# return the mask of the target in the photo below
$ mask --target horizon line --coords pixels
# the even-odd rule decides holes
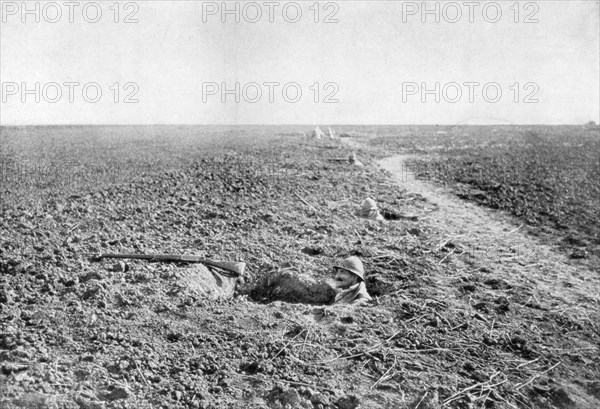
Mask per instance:
[[[335,124],[321,123],[285,124],[275,124],[271,123],[259,124],[229,124],[221,123],[187,124],[183,123],[149,124],[138,123],[126,124],[94,124],[90,123],[76,124],[0,124],[0,128],[15,127],[50,127],[54,126],[58,127],[73,126],[71,127],[84,126],[90,127],[93,126],[110,126],[114,127],[119,126],[208,126],[229,126],[233,127],[254,126],[300,126],[305,127],[330,126],[434,126],[443,127],[472,126],[584,126],[596,121],[589,121],[584,123],[565,123],[561,124],[543,123],[512,123],[508,124],[488,123],[470,124],[466,123],[456,124],[432,123],[386,123],[382,124],[362,123],[339,123]]]

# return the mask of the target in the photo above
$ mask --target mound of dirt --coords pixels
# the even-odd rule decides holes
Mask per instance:
[[[195,264],[189,267],[181,269],[176,275],[179,283],[186,287],[193,292],[205,295],[210,298],[215,299],[221,298],[226,299],[233,297],[237,282],[237,278],[229,277],[222,275],[215,270],[200,264]]]

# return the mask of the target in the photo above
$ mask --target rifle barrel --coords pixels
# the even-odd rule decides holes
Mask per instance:
[[[120,259],[139,259],[161,261],[176,261],[196,263],[201,263],[209,266],[236,273],[236,275],[243,275],[246,264],[242,262],[235,262],[217,261],[200,257],[195,255],[163,254],[126,254],[106,253],[100,255],[99,259],[105,258]]]
[[[152,260],[175,261],[193,261],[193,257],[199,260],[199,257],[195,256],[185,256],[174,254],[121,254],[107,253],[101,255],[101,258],[127,259],[141,259]]]

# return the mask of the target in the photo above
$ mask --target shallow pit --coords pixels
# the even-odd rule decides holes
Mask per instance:
[[[258,280],[247,293],[253,301],[261,303],[270,303],[276,301],[282,301],[290,303],[299,303],[315,305],[328,305],[333,303],[336,293],[335,289],[324,279],[318,280],[310,274],[302,272],[295,268],[285,268],[267,275]]]

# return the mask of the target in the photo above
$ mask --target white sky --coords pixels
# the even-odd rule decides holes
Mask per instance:
[[[22,2],[2,1],[0,27],[0,79],[2,83],[1,124],[418,124],[496,123],[533,124],[578,124],[593,120],[600,123],[600,10],[599,1],[522,1],[474,2],[473,22],[469,22],[469,7],[462,0],[455,3],[461,8],[463,18],[452,24],[456,11],[448,2],[427,2],[427,8],[440,7],[438,24],[433,13],[422,23],[422,2],[362,1],[320,2],[319,23],[314,23],[314,1],[299,1],[303,15],[297,23],[286,22],[282,9],[287,5],[287,19],[295,18],[293,2],[275,2],[274,23],[269,23],[269,8],[264,1],[257,1],[264,15],[256,24],[245,21],[242,10],[248,2],[227,2],[228,8],[240,7],[240,23],[231,14],[223,24],[220,11],[203,19],[203,8],[222,8],[222,2],[180,1],[144,1],[120,2],[120,21],[137,7],[136,23],[114,23],[114,1],[97,1],[103,14],[97,23],[86,22],[82,16],[83,0],[74,8],[73,23],[69,23],[69,6],[58,0],[63,16],[55,23],[45,21],[53,19],[57,9],[46,2],[29,1],[26,6],[32,10],[39,4],[40,23],[32,13],[22,23]],[[262,98],[255,104],[229,95],[226,103],[222,103],[220,94],[203,97],[203,83],[224,83],[228,88],[253,82],[261,84]],[[403,83],[426,83],[432,90],[436,82],[442,86],[456,81],[464,95],[456,104],[446,101],[440,88],[440,103],[435,103],[433,93],[422,103],[420,94],[403,96]],[[103,94],[98,103],[86,102],[82,96],[82,85],[97,82]],[[296,104],[283,99],[282,85],[293,82],[299,84],[303,96]],[[486,102],[482,94],[482,85],[496,82],[503,94],[497,103]],[[32,89],[40,82],[40,102],[35,104],[33,93],[22,102],[22,82]],[[133,88],[123,89],[124,83],[136,83],[138,103],[125,104],[121,101]],[[50,104],[57,88],[48,87],[45,100],[41,87],[51,82],[61,83],[62,99]],[[323,89],[325,83],[337,83],[336,103],[322,102],[334,88]],[[496,3],[503,14],[496,23],[485,21],[482,11],[487,4],[487,18],[494,19]],[[271,104],[265,82],[279,82]],[[72,104],[68,99],[68,81],[78,82]],[[471,103],[465,82],[479,82]],[[110,86],[120,83],[119,102],[115,104]],[[319,103],[313,102],[312,84],[320,83]],[[338,23],[323,23],[324,18],[333,11]],[[455,98],[456,87],[448,87],[446,97]],[[538,103],[523,103],[532,91]],[[247,6],[247,18],[254,18],[256,9]],[[515,104],[514,82],[520,85],[518,100]],[[87,10],[90,20],[96,15],[92,4]],[[538,23],[522,22],[528,15]],[[518,23],[514,22],[516,8],[520,10]],[[255,89],[249,89],[248,98],[255,97]],[[492,86],[486,96],[496,97]],[[402,14],[417,8],[416,15]]]

